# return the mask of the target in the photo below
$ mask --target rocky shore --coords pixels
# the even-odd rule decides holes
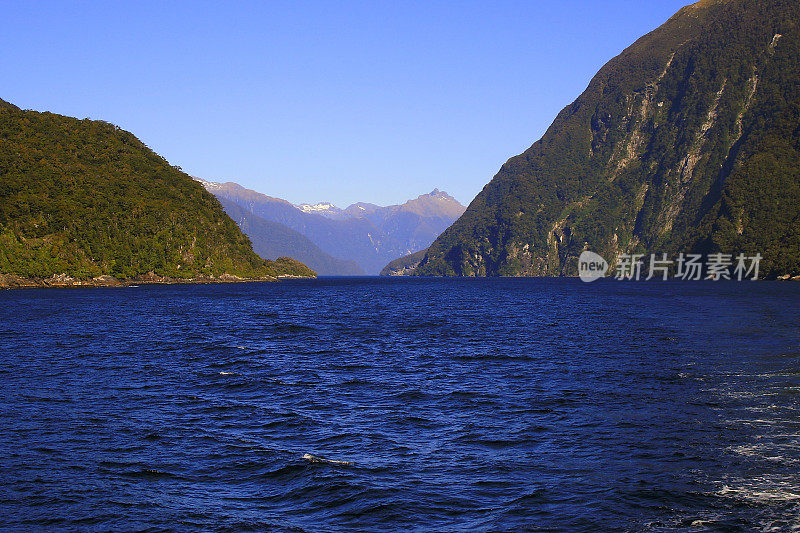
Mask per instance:
[[[160,276],[150,271],[149,273],[131,278],[123,279],[118,279],[108,275],[103,275],[88,279],[78,279],[63,273],[46,278],[28,278],[11,275],[0,274],[0,289],[31,288],[58,288],[81,287],[121,287],[145,284],[192,284],[227,283],[277,281],[281,279],[304,279],[304,276],[289,276],[283,275],[275,277],[244,278],[226,273],[219,276],[203,276],[191,278],[175,278]]]

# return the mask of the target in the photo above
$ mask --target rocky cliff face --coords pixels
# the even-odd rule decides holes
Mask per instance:
[[[643,37],[599,70],[584,93],[561,112],[543,137],[522,154],[510,159],[470,205],[464,215],[432,244],[416,272],[420,275],[497,276],[575,275],[579,252],[589,248],[612,260],[621,253],[762,253],[762,272],[766,276],[800,272],[800,4],[795,1],[767,0],[707,0],[685,7],[659,28]]]

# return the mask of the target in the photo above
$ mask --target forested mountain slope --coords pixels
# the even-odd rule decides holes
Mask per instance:
[[[126,279],[151,273],[156,276],[184,279],[215,276],[264,277],[283,275],[313,275],[312,271],[294,261],[266,262],[255,254],[248,239],[224,212],[218,201],[199,184],[156,154],[130,133],[106,122],[76,119],[55,114],[21,110],[0,100],[0,274],[29,278],[44,278],[62,273],[80,280],[105,275]]]
[[[621,253],[731,253],[762,254],[761,273],[767,277],[800,272],[800,2],[781,0],[707,0],[685,7],[656,30],[643,37],[605,65],[576,100],[560,112],[543,137],[522,154],[510,159],[471,203],[464,215],[435,241],[415,273],[419,275],[494,276],[575,275],[578,254],[588,248],[613,261]]]

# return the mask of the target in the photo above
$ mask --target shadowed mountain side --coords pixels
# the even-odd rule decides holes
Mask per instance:
[[[291,257],[300,261],[316,271],[318,275],[339,276],[363,275],[364,273],[355,261],[347,261],[335,258],[321,250],[305,236],[279,223],[269,221],[257,216],[235,203],[223,198],[218,198],[225,211],[239,226],[242,231],[250,238],[255,252],[265,259],[273,259],[284,256]]]

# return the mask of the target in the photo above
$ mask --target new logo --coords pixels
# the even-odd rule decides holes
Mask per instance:
[[[578,260],[578,273],[581,280],[585,282],[591,282],[604,276],[608,269],[608,264],[604,258],[593,252],[587,250],[582,252]]]

